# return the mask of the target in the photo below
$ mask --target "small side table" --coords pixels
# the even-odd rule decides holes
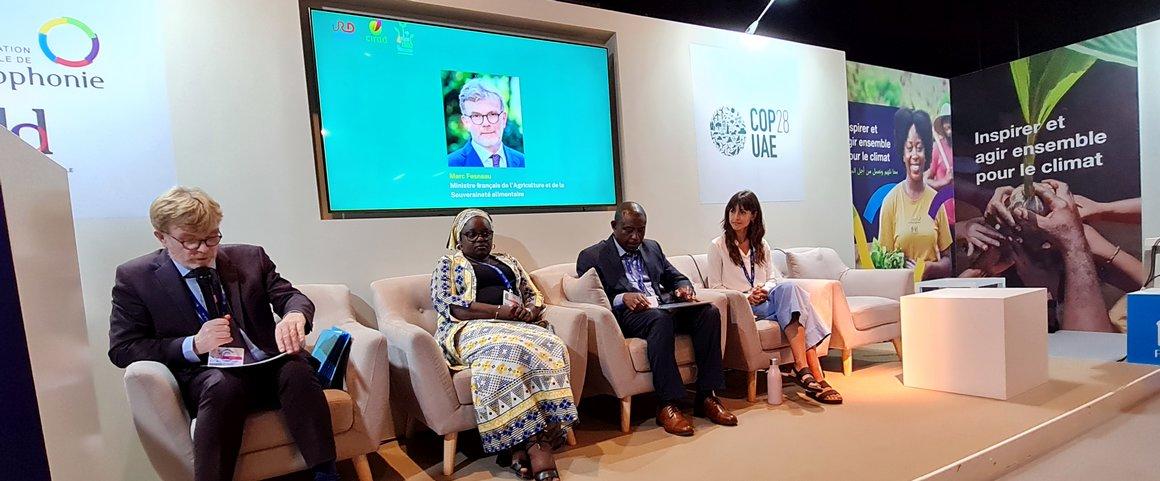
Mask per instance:
[[[953,277],[937,279],[922,281],[917,284],[917,292],[924,292],[947,288],[1006,288],[1005,278],[997,277],[965,278]]]
[[[901,324],[903,351],[903,379],[906,386],[1007,400],[1048,380],[1047,329],[1047,294],[1044,288],[1013,288],[993,289],[949,288],[901,297]]]

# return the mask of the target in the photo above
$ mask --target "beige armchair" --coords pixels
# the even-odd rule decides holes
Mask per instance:
[[[756,320],[746,296],[740,292],[729,290],[711,290],[727,295],[729,303],[727,338],[724,353],[724,364],[726,368],[739,370],[747,372],[747,400],[755,403],[757,399],[757,371],[769,369],[771,356],[776,355],[780,364],[792,363],[793,359],[788,342],[778,323],[767,320]],[[810,296],[811,303],[825,326],[832,329],[835,294],[840,292],[841,287],[838,281],[813,279],[790,279],[789,281],[803,288]],[[705,276],[707,263],[707,254],[696,254],[669,257],[670,262],[685,275],[704,288],[700,292],[707,291],[708,280]],[[822,356],[829,350],[830,338],[826,338],[816,349]]]
[[[378,450],[386,420],[389,392],[388,371],[385,358],[386,340],[382,334],[355,321],[351,308],[348,288],[341,285],[299,285],[299,289],[316,304],[313,332],[307,337],[308,350],[313,348],[319,333],[335,325],[351,334],[352,343],[345,376],[345,390],[327,389],[325,393],[330,409],[338,460],[352,459],[360,481],[372,481],[366,454]],[[164,364],[151,361],[138,361],[126,368],[124,380],[135,427],[148,458],[161,479],[165,481],[187,481],[193,479],[193,443],[191,433],[196,427],[183,403],[176,380]],[[234,479],[240,481],[260,480],[306,469],[305,463],[293,442],[280,415],[275,411],[253,413],[246,421],[244,437]]]
[[[417,421],[444,437],[443,475],[449,476],[453,473],[459,432],[477,428],[471,392],[471,370],[451,371],[434,336],[438,320],[431,298],[430,274],[382,279],[372,283],[373,302],[380,330],[388,339],[388,356],[392,378],[393,414],[405,417],[405,437],[413,436]],[[583,313],[564,307],[547,307],[542,315],[568,348],[571,371],[570,379],[574,397],[578,400],[584,386],[587,357],[588,334]],[[568,443],[575,445],[574,434],[568,432]]]
[[[773,256],[775,265],[790,278],[827,279],[841,281],[834,292],[833,333],[830,347],[841,350],[843,373],[849,375],[852,371],[852,350],[869,344],[890,341],[901,359],[900,297],[914,293],[913,271],[909,269],[852,269],[846,266],[834,250],[827,248],[791,248],[786,250],[774,249]]]
[[[576,277],[576,264],[559,264],[539,269],[531,273],[532,280],[540,289],[548,304],[573,308],[583,311],[588,323],[588,346],[589,380],[583,395],[611,394],[620,400],[620,427],[622,432],[627,433],[631,431],[631,398],[635,395],[654,391],[651,370],[647,356],[647,341],[637,338],[625,338],[612,312],[602,306],[569,301],[564,294],[562,283],[563,277]],[[688,335],[676,335],[675,356],[683,383],[692,383],[696,378],[696,369],[692,341]],[[712,302],[722,312],[722,342],[726,342],[725,325],[728,308],[728,300],[724,294],[706,291],[701,297]]]

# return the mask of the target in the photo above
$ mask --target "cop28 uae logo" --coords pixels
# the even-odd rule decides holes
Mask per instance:
[[[716,147],[723,154],[731,157],[740,153],[744,146],[747,132],[743,118],[733,107],[725,106],[717,109],[710,122],[710,136]]]
[[[60,17],[47,21],[39,30],[39,44],[42,51],[49,60],[63,66],[78,68],[90,65],[98,54],[100,46],[98,37],[88,25],[74,18],[68,17]],[[56,55],[49,45],[48,35],[54,28],[70,25],[78,29],[89,38],[91,45],[89,53],[81,60],[70,60]]]

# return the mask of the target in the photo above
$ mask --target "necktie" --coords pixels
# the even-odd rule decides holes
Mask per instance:
[[[216,274],[213,269],[208,267],[200,267],[190,271],[185,277],[195,279],[201,291],[205,306],[210,319],[214,319],[222,317],[223,313],[221,311],[219,297],[216,292],[214,279]]]
[[[632,281],[640,291],[648,295],[651,291],[646,285],[644,281],[643,267],[640,261],[639,253],[635,252],[626,252],[624,256],[631,268],[632,273],[631,278]]]
[[[492,161],[492,167],[499,167],[500,165],[500,155],[496,154],[493,154],[489,157]]]

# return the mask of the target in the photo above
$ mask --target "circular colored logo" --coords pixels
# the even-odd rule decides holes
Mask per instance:
[[[740,153],[745,144],[746,130],[742,116],[732,107],[721,107],[714,114],[710,123],[710,136],[716,147],[723,154],[731,157]]]
[[[42,25],[39,31],[39,43],[42,51],[48,59],[60,65],[77,68],[86,66],[91,64],[99,52],[99,40],[96,34],[84,23],[74,18],[68,17],[61,17],[50,20]],[[85,58],[80,60],[71,60],[59,57],[52,51],[48,44],[48,33],[55,28],[64,25],[71,25],[81,30],[91,41],[91,50]]]
[[[379,35],[382,30],[382,20],[372,20],[369,24],[370,30],[373,35]]]

